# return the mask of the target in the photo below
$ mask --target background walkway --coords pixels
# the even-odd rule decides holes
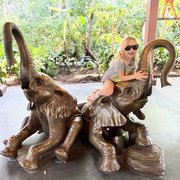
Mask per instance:
[[[163,148],[165,155],[166,169],[164,177],[157,177],[138,173],[123,166],[119,172],[107,175],[98,170],[98,161],[100,157],[99,153],[91,146],[78,141],[73,145],[68,163],[64,164],[56,164],[52,161],[48,161],[34,173],[29,173],[23,170],[19,165],[17,161],[8,161],[6,157],[0,156],[0,179],[5,180],[40,180],[41,178],[49,180],[80,180],[78,179],[87,180],[114,180],[118,179],[125,180],[157,180],[161,179],[166,180],[179,180],[180,165],[180,78],[170,78],[169,80],[172,86],[161,89],[159,83],[159,78],[157,86],[153,87],[153,92],[143,110],[146,116],[146,120],[144,122],[148,127],[151,138]],[[17,133],[20,127],[22,120],[28,113],[26,110],[27,102],[19,85],[16,87],[10,87],[2,98],[0,96],[0,150],[4,147],[2,141],[12,135]],[[86,84],[82,84],[60,85],[77,97],[79,102],[84,102],[88,94],[100,86],[100,83],[90,83]],[[28,143],[32,142],[31,138],[24,143]],[[47,175],[45,176],[43,171],[47,171]]]

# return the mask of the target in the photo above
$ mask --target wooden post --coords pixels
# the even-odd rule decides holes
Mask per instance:
[[[145,24],[144,41],[144,45],[145,45],[149,42],[155,39],[156,37],[157,21],[158,12],[159,0],[147,0],[146,11],[146,19]]]
[[[146,12],[145,29],[143,30],[145,30],[143,40],[144,38],[144,46],[149,42],[156,39],[157,23],[158,12],[159,0],[147,0],[146,11]],[[152,50],[151,55],[151,62],[153,65],[154,58],[153,60],[154,53]],[[156,85],[156,79],[153,78],[152,80],[152,84],[155,85]]]

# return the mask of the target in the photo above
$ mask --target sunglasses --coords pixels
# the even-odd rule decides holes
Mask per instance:
[[[127,51],[129,51],[132,47],[133,50],[137,50],[139,46],[140,45],[137,44],[133,45],[129,45],[124,49]]]

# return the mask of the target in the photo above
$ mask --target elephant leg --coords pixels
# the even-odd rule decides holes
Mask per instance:
[[[137,133],[136,144],[140,145],[141,146],[148,146],[152,145],[152,141],[150,137],[149,136],[147,128],[144,124],[143,126],[137,128]]]
[[[93,145],[98,149],[102,156],[102,162],[100,166],[100,168],[103,172],[108,173],[118,171],[120,168],[120,166],[117,160],[116,156],[116,152],[115,147],[111,144],[106,142],[103,137],[102,132],[103,134],[103,127],[99,127],[99,128],[92,122],[91,122],[89,130],[89,140],[91,143]]]
[[[29,120],[29,116],[27,117],[25,117],[21,125],[21,128],[19,129],[21,129],[26,126]]]
[[[78,116],[74,118],[70,126],[70,128],[66,137],[63,143],[55,150],[55,154],[58,160],[59,160],[65,163],[67,161],[68,157],[69,151],[77,136],[79,132],[82,128],[83,124],[83,122],[80,116]]]
[[[103,131],[103,136],[106,141],[112,143],[114,146],[116,150],[116,154],[122,154],[125,146],[127,142],[127,138],[126,134],[128,134],[124,132],[121,127],[109,127],[111,128],[107,127],[109,128],[104,128]]]
[[[28,121],[29,121],[29,116],[28,116],[24,118],[22,123],[21,126],[20,131],[24,126],[25,128],[25,124],[26,126]],[[3,141],[4,145],[7,145],[8,141],[9,140],[5,140]]]
[[[59,121],[59,119],[48,118],[53,121],[51,123],[49,120],[49,130],[50,134],[48,138],[42,142],[38,144],[34,145],[29,148],[28,153],[25,159],[20,162],[20,165],[25,169],[29,171],[32,171],[37,169],[38,168],[38,164],[39,156],[51,150],[61,143],[64,139],[66,134],[66,123],[64,122]]]
[[[142,146],[148,146],[152,145],[152,141],[150,137],[149,136],[147,128],[145,125],[134,121],[131,121],[129,118],[124,126],[122,126],[122,129],[129,132],[130,144],[131,145],[135,143],[136,144]]]
[[[21,145],[23,141],[33,134],[40,128],[40,124],[35,112],[32,112],[30,116],[28,117],[26,117],[27,122],[22,128],[18,134],[16,135],[11,136],[9,139],[4,141],[5,147],[5,149],[0,152],[1,155],[14,158],[18,156],[18,152],[17,154],[18,149]]]

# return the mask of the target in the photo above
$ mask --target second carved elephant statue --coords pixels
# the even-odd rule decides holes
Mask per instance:
[[[136,150],[133,156],[136,156],[145,147],[149,147],[146,151],[150,151],[150,153],[154,153],[155,149],[158,151],[158,158],[161,159],[155,166],[152,170],[149,171],[140,162],[134,160],[134,157],[127,157],[127,161],[134,161],[134,164],[129,162],[130,167],[134,167],[142,172],[149,172],[153,174],[160,175],[164,174],[164,166],[163,151],[156,145],[152,142],[148,134],[147,129],[144,124],[135,121],[131,118],[130,113],[134,113],[139,119],[144,119],[145,115],[141,111],[140,109],[143,108],[152,92],[152,80],[151,73],[152,66],[150,63],[150,51],[158,47],[165,47],[169,52],[169,59],[164,68],[161,74],[161,83],[162,87],[166,86],[171,84],[167,81],[167,77],[175,61],[175,50],[173,45],[169,41],[162,39],[158,39],[149,43],[144,49],[141,56],[137,70],[140,70],[144,72],[148,72],[148,79],[145,81],[137,80],[133,80],[126,82],[120,82],[116,84],[114,92],[110,97],[101,97],[99,98],[89,106],[88,104],[84,104],[83,111],[85,117],[90,119],[89,132],[89,140],[91,144],[95,146],[100,153],[102,157],[102,162],[99,168],[104,172],[112,172],[120,170],[120,165],[117,159],[116,146],[109,142],[106,137],[107,131],[112,129],[114,131],[118,129],[122,129],[123,131],[128,132],[128,146],[135,145]],[[118,136],[114,133],[115,136],[112,135],[112,141],[114,144],[118,143],[117,140]],[[153,154],[149,154],[148,158],[142,160],[145,161]],[[132,150],[130,148],[130,153]],[[111,136],[111,133],[108,134]]]
[[[77,100],[72,96],[65,90],[56,84],[52,78],[45,74],[37,72],[34,67],[33,60],[31,56],[22,34],[18,27],[14,23],[8,22],[4,25],[4,43],[5,48],[6,56],[11,66],[14,62],[14,56],[12,48],[12,37],[14,37],[18,45],[19,50],[20,54],[20,68],[21,86],[27,99],[29,100],[29,104],[30,116],[25,118],[25,122],[19,132],[8,139],[4,141],[5,149],[0,152],[3,155],[9,157],[18,157],[18,150],[23,142],[30,136],[38,131],[44,130],[47,138],[43,141],[38,144],[33,145],[29,148],[27,156],[19,163],[23,168],[30,171],[35,170],[38,168],[39,157],[45,153],[54,149],[56,155],[58,156],[59,152],[59,148],[60,144],[61,144],[66,152],[62,155],[66,160],[68,151],[75,139],[79,131],[82,127],[81,113],[78,109],[77,104]],[[69,135],[68,130],[74,132]],[[73,130],[75,127],[76,131]],[[64,140],[66,136],[66,140]]]

